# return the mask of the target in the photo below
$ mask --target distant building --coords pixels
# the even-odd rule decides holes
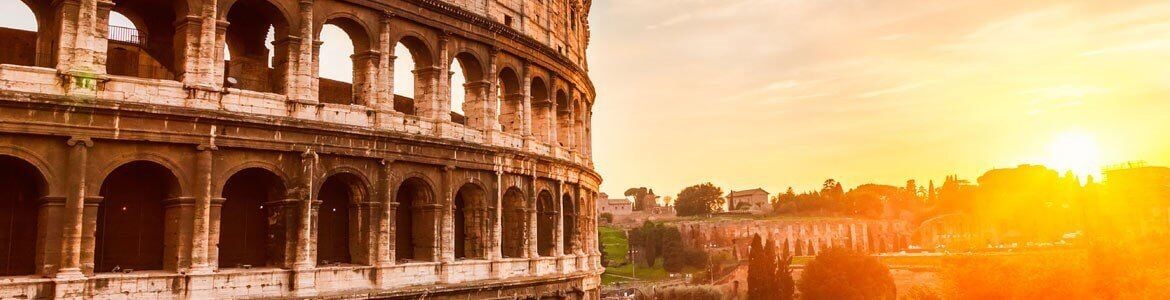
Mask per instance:
[[[770,212],[772,207],[769,202],[769,193],[761,188],[739,191],[732,191],[728,194],[727,199],[729,211],[769,212]]]
[[[597,213],[609,213],[615,215],[625,215],[633,212],[633,203],[627,199],[622,198],[612,199],[605,193],[601,193],[596,201],[597,205]]]

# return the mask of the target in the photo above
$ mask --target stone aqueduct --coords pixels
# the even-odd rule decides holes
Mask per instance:
[[[600,268],[594,202],[601,179],[592,168],[590,119],[595,92],[586,72],[588,0],[24,0],[37,19],[38,31],[2,30],[7,46],[0,49],[0,225],[0,298],[217,298],[242,297],[501,298],[505,299],[598,298]],[[320,36],[323,24],[339,26],[353,40],[353,83],[325,80],[320,75]],[[394,96],[395,45],[406,45],[414,62],[414,98]],[[459,62],[466,78],[463,114],[452,113],[451,63]],[[112,11],[127,17],[138,30],[128,34],[108,25]]]

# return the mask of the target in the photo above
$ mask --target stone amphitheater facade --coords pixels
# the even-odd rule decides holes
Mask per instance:
[[[0,225],[0,298],[322,298],[597,299],[600,272],[594,203],[601,179],[591,166],[591,110],[596,94],[586,71],[588,0],[22,0],[37,18],[37,31],[0,30],[0,55]],[[352,39],[353,84],[321,79],[320,60],[320,35],[323,25],[337,25]],[[408,48],[414,65],[414,98],[393,96],[395,49],[400,43]],[[459,62],[466,80],[462,114],[452,113],[452,62]],[[108,26],[113,11],[135,23],[135,32]]]

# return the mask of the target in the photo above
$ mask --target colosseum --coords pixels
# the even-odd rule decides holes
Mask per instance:
[[[596,93],[585,70],[590,0],[24,0],[36,30],[0,29],[0,187],[0,298],[123,299],[288,298],[597,299],[601,268],[594,205],[601,179],[591,159],[591,112]],[[352,44],[352,54],[322,51],[322,28],[339,28]],[[322,77],[323,61],[338,55],[352,64],[352,77],[340,80]],[[115,26],[113,16],[130,21],[133,26]]]

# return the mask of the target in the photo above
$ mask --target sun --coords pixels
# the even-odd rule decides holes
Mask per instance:
[[[1090,175],[1098,177],[1101,165],[1101,156],[1097,141],[1092,135],[1079,131],[1069,131],[1056,135],[1050,146],[1050,155],[1047,164],[1049,167],[1061,172],[1071,171],[1083,181]]]

